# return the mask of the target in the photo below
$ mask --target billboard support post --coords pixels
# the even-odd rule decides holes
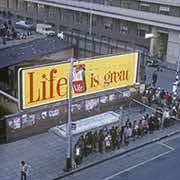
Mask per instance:
[[[70,59],[70,63],[69,80],[69,88],[68,105],[68,118],[66,135],[67,139],[67,150],[66,167],[66,171],[70,171],[72,168],[72,84],[73,68],[74,60],[76,59],[72,58]]]

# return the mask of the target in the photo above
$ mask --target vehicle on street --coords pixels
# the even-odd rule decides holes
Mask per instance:
[[[44,35],[49,36],[54,36],[56,34],[54,30],[52,29],[52,25],[46,24],[37,24],[36,27],[36,32],[37,32]]]
[[[157,58],[148,56],[146,59],[146,65],[150,67],[153,67],[158,68],[160,66],[159,63],[158,59]]]
[[[33,24],[27,21],[21,20],[19,22],[18,20],[15,24],[16,28],[18,28],[28,30],[34,30],[34,28]]]

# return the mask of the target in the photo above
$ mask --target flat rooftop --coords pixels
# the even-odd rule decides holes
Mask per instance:
[[[58,52],[64,49],[73,47],[74,46],[56,37],[47,37],[37,34],[35,34],[28,37],[26,38],[28,39],[16,40],[8,41],[6,45],[0,44],[0,68],[4,68],[13,65],[20,63],[24,61],[36,58],[39,58],[46,55]]]

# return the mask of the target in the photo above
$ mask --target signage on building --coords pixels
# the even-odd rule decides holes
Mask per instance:
[[[137,70],[138,57],[138,53],[128,53],[130,54],[116,55],[96,58],[82,61],[78,62],[74,62],[73,71],[72,89],[72,93],[73,97],[81,96],[99,92],[132,85],[136,82]],[[38,66],[26,68],[21,68],[19,71],[19,97],[20,107],[22,110],[47,104],[64,100],[68,99],[68,91],[69,79],[70,63],[64,64],[50,64],[42,66]]]

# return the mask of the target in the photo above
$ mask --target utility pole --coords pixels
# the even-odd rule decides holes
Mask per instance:
[[[68,119],[66,135],[67,139],[67,150],[66,167],[66,171],[70,171],[72,168],[72,86],[73,70],[74,58],[72,58],[70,59],[70,63],[69,80],[69,88],[68,105]]]

